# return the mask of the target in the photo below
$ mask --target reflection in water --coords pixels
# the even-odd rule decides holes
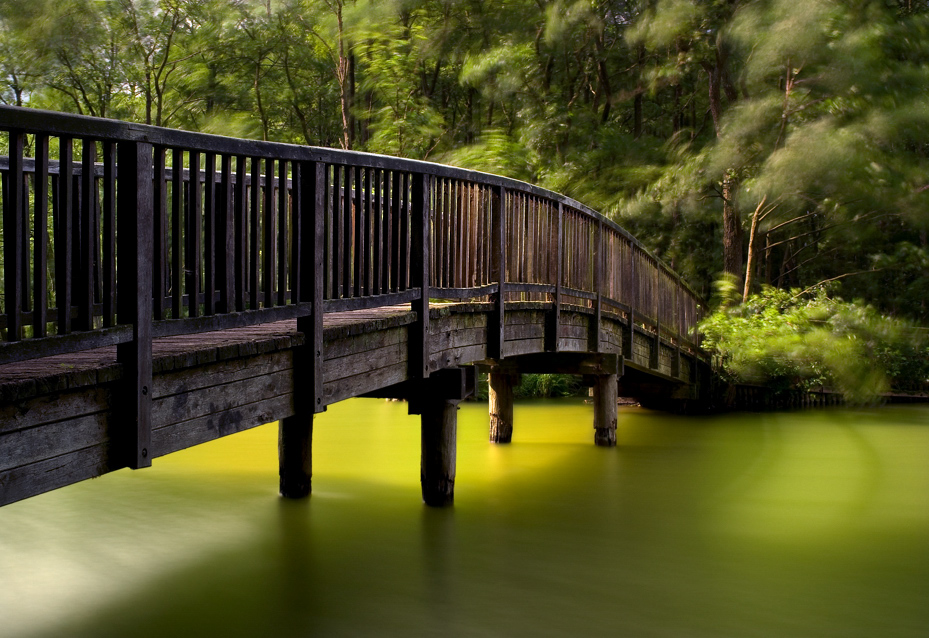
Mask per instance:
[[[421,505],[419,490],[419,424],[400,403],[358,399],[331,407],[314,426],[314,493],[310,501],[290,502],[277,498],[276,426],[269,425],[158,460],[151,470],[119,472],[0,509],[0,636],[546,636],[923,636],[929,618],[929,407],[909,407],[867,411],[836,410],[697,418],[675,417],[633,409],[621,410],[617,449],[593,447],[590,408],[577,400],[518,403],[513,445],[487,444],[486,405],[464,403],[460,412],[458,474],[454,509],[430,510]]]

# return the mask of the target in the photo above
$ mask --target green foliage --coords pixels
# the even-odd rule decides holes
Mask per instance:
[[[848,298],[863,298],[882,311],[928,323],[926,264],[929,244],[929,118],[929,6],[926,2],[749,0],[509,0],[497,3],[397,0],[0,0],[0,102],[83,113],[222,134],[371,151],[450,163],[527,180],[572,196],[613,218],[681,273],[696,290],[708,293],[723,264],[724,179],[731,196],[725,206],[743,232],[741,252],[747,258],[750,227],[756,226],[751,279],[788,290],[840,277]]]
[[[892,387],[903,388],[929,380],[929,348],[926,337],[910,324],[881,314],[872,307],[861,303],[850,303],[829,295],[824,287],[811,294],[766,287],[743,303],[737,303],[741,296],[731,280],[724,279],[717,282],[718,309],[700,323],[704,338],[703,347],[713,355],[719,370],[733,381],[763,384],[779,389],[813,388],[823,385],[837,389],[851,402],[865,403],[873,401]]]
[[[519,398],[551,398],[577,396],[583,390],[579,378],[571,375],[551,374],[524,374],[518,387],[514,388],[514,397]]]
[[[586,388],[582,386],[580,377],[560,374],[523,374],[519,385],[514,388],[514,397],[522,399],[559,398],[578,396],[586,393]],[[474,398],[478,400],[487,400],[489,393],[488,378],[486,374],[480,374],[477,379],[477,385]]]

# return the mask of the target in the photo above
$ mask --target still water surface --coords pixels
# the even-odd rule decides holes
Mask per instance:
[[[455,508],[428,510],[419,500],[419,418],[406,416],[406,404],[355,399],[335,406],[316,420],[314,442],[314,494],[308,502],[285,502],[276,496],[276,425],[265,426],[155,461],[152,470],[119,472],[0,509],[0,636],[387,636],[882,637],[925,637],[929,628],[929,408],[923,406],[686,418],[621,407],[618,449],[594,448],[590,406],[571,400],[518,403],[514,441],[509,447],[488,444],[486,404],[463,404],[460,414]]]

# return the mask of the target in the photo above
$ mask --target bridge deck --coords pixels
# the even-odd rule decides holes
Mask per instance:
[[[114,346],[71,354],[0,365],[0,505],[125,467],[125,434],[114,416],[120,398],[118,382],[123,377]],[[301,391],[294,369],[294,354],[305,341],[292,320],[193,335],[167,337],[154,340],[152,458],[295,414],[294,394]],[[409,380],[408,336],[416,315],[405,305],[324,315],[324,405],[378,390]],[[433,371],[486,359],[490,304],[437,304],[430,309],[429,363]],[[545,303],[507,304],[504,354],[512,359],[545,351]],[[563,311],[558,341],[560,351],[584,352],[593,315],[579,310]],[[622,356],[623,321],[606,316],[600,326],[600,352]],[[639,346],[626,366],[643,369],[649,362],[646,337],[636,334]],[[651,371],[656,379],[669,374],[672,349],[663,343],[660,369]]]

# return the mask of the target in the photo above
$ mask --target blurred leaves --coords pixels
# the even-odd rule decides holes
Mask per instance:
[[[802,295],[798,290],[780,290],[768,287],[739,305],[740,292],[730,279],[717,281],[718,309],[701,322],[705,349],[713,355],[718,366],[732,381],[767,385],[784,390],[825,386],[839,391],[852,403],[871,403],[891,388],[905,389],[914,384],[929,381],[929,341],[926,334],[907,322],[883,315],[870,306],[859,302],[847,302],[830,295],[827,286]]]

